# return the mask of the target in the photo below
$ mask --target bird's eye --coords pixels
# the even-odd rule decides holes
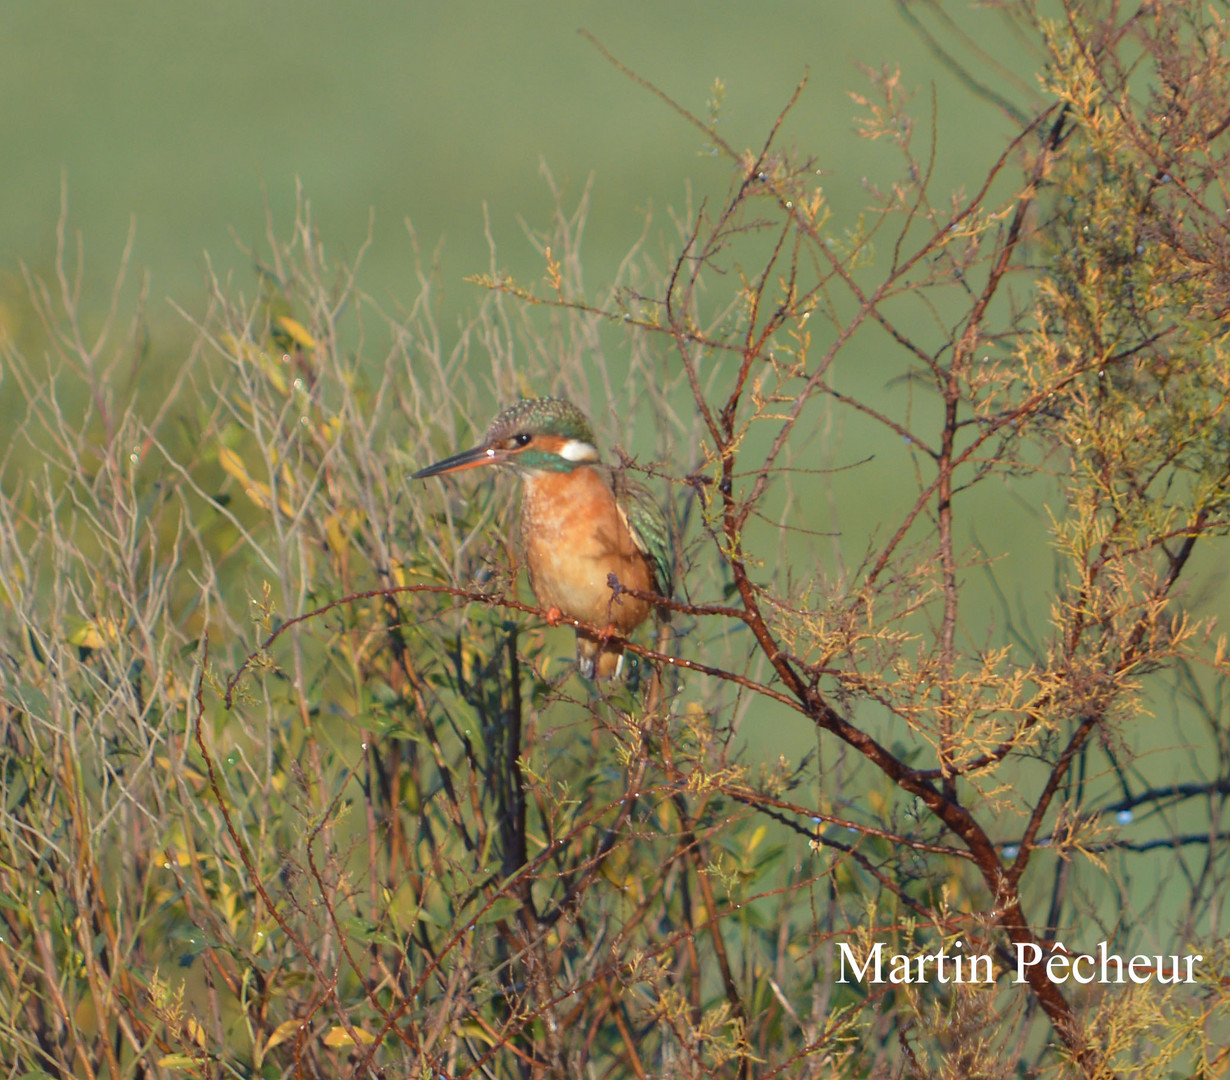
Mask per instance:
[[[516,447],[525,447],[531,442],[533,437],[532,434],[523,432],[514,436],[512,441]]]

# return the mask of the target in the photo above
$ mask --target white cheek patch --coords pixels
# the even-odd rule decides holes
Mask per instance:
[[[600,459],[596,447],[586,441],[569,439],[558,451],[559,455],[568,461],[579,462],[596,462]]]

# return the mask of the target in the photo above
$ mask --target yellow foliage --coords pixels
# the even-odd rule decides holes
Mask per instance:
[[[352,1027],[348,1029],[341,1026],[332,1026],[322,1038],[324,1045],[332,1048],[336,1048],[356,1045],[356,1036],[359,1043],[368,1044],[375,1042],[375,1036],[359,1028]]]

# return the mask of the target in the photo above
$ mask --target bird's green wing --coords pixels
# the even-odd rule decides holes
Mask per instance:
[[[660,505],[646,487],[628,477],[625,471],[619,470],[612,477],[617,504],[624,515],[630,534],[640,550],[647,555],[653,567],[658,589],[662,596],[670,598],[673,591],[673,547],[668,523]]]

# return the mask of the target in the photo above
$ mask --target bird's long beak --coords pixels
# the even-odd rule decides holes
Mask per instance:
[[[509,456],[506,450],[484,444],[442,460],[414,473],[410,479],[422,479],[481,466],[499,464],[505,461]]]

